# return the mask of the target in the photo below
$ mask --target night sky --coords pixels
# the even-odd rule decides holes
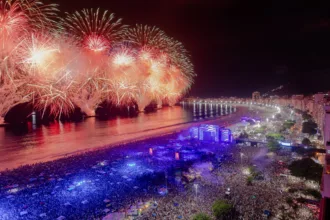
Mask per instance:
[[[256,90],[263,92],[273,89],[284,84],[283,94],[303,93],[308,94],[315,92],[330,90],[330,1],[311,1],[295,1],[291,0],[281,1],[272,1],[268,0],[260,1],[243,1],[179,0],[54,0],[53,2],[60,3],[60,10],[71,12],[85,8],[94,8],[101,7],[115,13],[119,17],[123,18],[123,22],[128,25],[141,24],[154,25],[162,29],[169,35],[181,41],[190,52],[198,75],[189,95],[203,97],[238,96],[246,97]]]

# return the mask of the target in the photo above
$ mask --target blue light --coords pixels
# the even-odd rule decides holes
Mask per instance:
[[[77,182],[76,186],[79,186],[86,182],[84,179],[83,181],[81,181]]]
[[[283,146],[291,146],[291,143],[287,142],[283,142],[279,141],[279,143]]]
[[[136,195],[144,192],[151,197],[156,194],[158,196],[165,196],[169,193],[166,185],[158,185],[165,184],[165,180],[161,178],[164,171],[166,172],[166,183],[171,187],[177,187],[179,191],[183,188],[187,180],[182,172],[192,166],[195,173],[203,173],[203,178],[210,178],[206,181],[215,181],[209,177],[211,169],[208,162],[204,167],[194,165],[202,161],[209,161],[213,163],[214,158],[218,158],[221,154],[227,154],[227,147],[220,151],[216,150],[224,144],[213,144],[221,137],[220,128],[215,125],[201,126],[201,134],[205,142],[201,143],[198,141],[180,141],[171,136],[151,142],[139,143],[125,147],[113,149],[107,154],[92,160],[90,166],[83,167],[78,163],[74,170],[70,168],[67,172],[73,171],[62,176],[62,171],[51,173],[57,184],[41,184],[28,190],[29,195],[32,195],[31,199],[25,200],[25,191],[14,196],[4,200],[0,198],[0,219],[8,217],[3,217],[2,205],[4,204],[9,211],[19,215],[17,210],[21,210],[21,200],[29,207],[33,207],[35,211],[29,211],[29,216],[34,219],[44,212],[44,207],[49,207],[53,206],[52,212],[47,212],[48,218],[57,218],[62,215],[70,219],[76,216],[80,219],[87,218],[94,214],[93,211],[97,213],[104,208],[104,203],[98,201],[111,200],[111,207],[107,207],[110,213],[122,205],[128,205],[131,198],[134,200]],[[199,139],[199,126],[189,129],[192,138]],[[33,175],[26,176],[26,182],[29,183],[39,180]],[[79,209],[71,208],[80,206],[85,203],[85,207]],[[123,198],[124,202],[117,199],[118,197]],[[43,201],[41,205],[36,205],[39,201]],[[188,131],[182,134],[188,136]],[[38,196],[33,196],[34,193],[38,193]],[[49,197],[49,192],[51,192],[52,197]],[[15,215],[10,213],[10,218]],[[149,157],[150,148],[152,151]],[[224,136],[228,136],[228,131]],[[233,136],[229,136],[230,141]]]
[[[132,162],[131,162],[127,164],[129,167],[135,167],[136,165],[136,163]]]
[[[219,142],[219,126],[215,125],[200,125],[199,130],[199,140],[204,141],[214,141]]]
[[[70,186],[68,189],[68,191],[71,191],[75,189],[75,186]]]
[[[232,138],[231,140],[231,130],[229,129],[221,129],[221,141],[224,142],[231,142]]]
[[[167,188],[163,187],[158,189],[158,193],[163,196],[167,194],[168,192]]]

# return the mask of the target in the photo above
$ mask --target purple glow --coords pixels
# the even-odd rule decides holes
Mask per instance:
[[[229,129],[221,129],[221,141],[224,142],[231,142],[232,140],[231,130]]]
[[[220,142],[219,141],[219,126],[215,125],[201,125],[199,128],[199,140],[210,141]]]

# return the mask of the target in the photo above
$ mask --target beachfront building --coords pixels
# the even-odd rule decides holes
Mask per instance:
[[[320,206],[320,214],[319,219],[322,220],[330,219],[330,106],[325,106],[324,111],[325,109],[324,129],[324,142],[326,150],[326,157],[324,169],[322,178],[321,185],[322,198]]]
[[[293,107],[296,109],[298,109],[303,110],[304,108],[304,95],[293,95],[291,98],[291,102]]]
[[[260,92],[256,91],[252,93],[252,100],[255,101],[259,100],[260,98]]]

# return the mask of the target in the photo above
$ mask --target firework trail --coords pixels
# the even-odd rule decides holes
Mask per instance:
[[[44,4],[37,0],[0,0],[0,97],[5,104],[0,105],[0,116],[4,116],[11,107],[22,102],[31,102],[36,110],[59,117],[63,114],[69,114],[77,107],[88,116],[95,116],[95,111],[102,102],[109,101],[119,106],[136,104],[141,111],[154,100],[160,105],[164,102],[172,105],[189,90],[195,76],[194,69],[187,51],[182,43],[166,35],[165,32],[156,27],[139,25],[129,28],[122,24],[122,20],[115,17],[113,13],[99,9],[84,9],[71,14],[67,13],[63,19],[57,19],[57,5],[51,4]]]
[[[27,78],[27,73],[21,69],[18,60],[18,49],[23,42],[26,36],[33,32],[43,29],[49,31],[57,24],[52,20],[56,16],[57,6],[53,4],[46,5],[39,1],[35,0],[0,0],[0,97],[1,101],[0,108],[0,121],[2,122],[5,115],[9,110],[11,108],[17,104],[30,101],[32,96],[30,92],[26,90]]]
[[[68,43],[68,40],[60,39],[48,33],[42,33],[38,34],[32,33],[30,36],[26,37],[17,49],[18,53],[17,60],[19,64],[19,67],[26,75],[27,82],[25,86],[27,93],[31,94],[35,109],[45,113],[48,109],[50,114],[58,117],[62,114],[68,114],[74,110],[74,106],[71,96],[76,92],[78,85],[75,80],[76,71],[79,71],[78,67],[80,62],[79,51],[73,44]]]
[[[81,11],[77,11],[72,14],[66,13],[66,17],[61,22],[61,27],[67,37],[73,39],[75,45],[80,48],[81,55],[80,60],[81,66],[76,69],[75,81],[80,85],[72,99],[76,106],[78,106],[83,112],[89,116],[95,116],[95,111],[99,104],[110,98],[108,92],[111,84],[109,78],[111,70],[109,69],[107,64],[108,60],[108,54],[111,47],[120,42],[121,39],[126,26],[122,25],[121,19],[116,19],[114,14],[106,10],[104,12],[100,9],[84,9]],[[116,62],[121,62],[119,55]]]
[[[136,26],[128,29],[125,33],[125,40],[129,42],[134,46],[138,47],[139,48],[147,48],[157,50],[164,51],[168,48],[166,48],[167,44],[167,38],[168,38],[164,32],[155,26],[153,27],[146,25],[141,25],[137,24]]]
[[[195,76],[192,63],[190,61],[189,56],[187,51],[181,43],[168,36],[157,27],[153,27],[140,25],[136,25],[136,26],[127,30],[125,34],[125,41],[130,42],[134,48],[139,51],[138,58],[138,62],[141,62],[148,67],[148,71],[140,77],[144,79],[139,93],[141,97],[136,98],[139,106],[139,100],[142,100],[140,104],[142,109],[146,105],[155,100],[160,104],[165,101],[172,106],[183,94],[189,90]]]
[[[62,26],[66,33],[67,33],[73,38],[74,38],[79,45],[84,48],[96,52],[106,52],[114,44],[122,39],[122,35],[124,31],[126,26],[122,25],[122,19],[116,19],[114,14],[106,10],[104,12],[100,9],[84,9],[81,11],[77,11],[72,14],[67,13],[65,18],[62,21]]]

